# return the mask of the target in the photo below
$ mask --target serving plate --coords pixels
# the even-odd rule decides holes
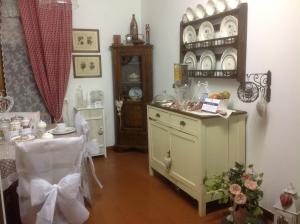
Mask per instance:
[[[223,53],[221,57],[221,69],[224,70],[235,70],[237,67],[237,50],[234,48],[227,48]]]
[[[216,0],[215,3],[217,12],[220,12],[218,13],[226,11],[227,7],[227,4],[225,0]]]
[[[35,139],[35,136],[33,135],[27,135],[23,136],[16,136],[11,138],[11,141],[16,142],[20,142],[29,141]]]
[[[140,100],[142,97],[142,92],[141,88],[137,87],[133,87],[129,90],[129,94],[128,94],[131,99],[134,100]]]
[[[188,70],[192,70],[196,69],[197,65],[197,61],[196,56],[193,52],[189,51],[185,54],[183,62],[184,65],[185,63],[188,67]]]
[[[62,130],[58,130],[57,128],[52,129],[51,128],[48,132],[54,135],[63,135],[72,133],[76,131],[76,128],[74,127],[66,127],[66,128]]]
[[[197,69],[200,70],[214,70],[216,67],[216,58],[214,53],[210,50],[205,50],[201,55],[200,59],[197,65]]]
[[[216,8],[215,4],[212,0],[208,0],[208,1],[205,8],[206,12],[207,15],[210,16],[215,14],[216,12]]]
[[[197,18],[197,19],[201,19],[205,17],[206,16],[206,12],[204,7],[200,4],[197,4],[196,8],[195,9],[195,14]]]
[[[199,28],[198,36],[198,40],[201,41],[211,39],[213,39],[215,35],[214,31],[214,27],[211,22],[207,21],[206,21],[202,23],[201,24]]]
[[[187,43],[195,42],[197,40],[196,31],[193,26],[190,25],[186,27],[185,28],[183,32],[183,42],[184,44]]]
[[[220,32],[223,37],[235,36],[238,35],[238,19],[236,17],[229,15],[231,16],[228,16],[224,17],[221,23],[220,28]]]
[[[185,13],[189,21],[191,21],[195,20],[196,16],[195,13],[192,8],[189,7],[187,8]]]

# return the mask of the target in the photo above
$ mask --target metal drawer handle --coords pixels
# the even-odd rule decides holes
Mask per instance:
[[[154,121],[155,121],[157,120],[151,117],[149,117],[149,120]]]
[[[156,113],[156,117],[159,118],[160,116],[160,114],[158,113]]]
[[[103,129],[101,127],[98,131],[98,135],[103,135]]]
[[[180,121],[180,125],[183,126],[187,125],[186,124],[184,121]]]

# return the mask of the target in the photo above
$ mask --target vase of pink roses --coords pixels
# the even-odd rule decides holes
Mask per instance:
[[[257,223],[258,217],[262,215],[263,212],[259,205],[259,201],[263,198],[263,192],[260,187],[262,182],[263,173],[256,173],[253,168],[253,165],[249,165],[246,167],[242,164],[236,162],[235,166],[228,171],[210,178],[206,177],[204,179],[204,184],[208,192],[214,197],[218,198],[220,203],[225,203],[225,204],[230,202],[231,206],[229,209],[230,213],[226,218],[227,222],[236,224],[239,223]],[[242,222],[240,218],[237,218],[237,212],[240,208],[244,208],[246,210],[247,216]]]

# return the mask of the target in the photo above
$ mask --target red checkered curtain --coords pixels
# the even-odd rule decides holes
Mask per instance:
[[[65,3],[50,3],[46,5],[39,5],[39,0],[18,0],[18,5],[22,22],[32,68],[37,85],[40,92],[50,113],[56,122],[62,120],[62,109],[67,86],[69,78],[71,60],[72,44],[72,6],[70,1],[62,1]]]

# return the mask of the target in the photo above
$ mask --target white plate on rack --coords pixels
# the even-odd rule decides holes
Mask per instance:
[[[192,8],[189,7],[187,8],[185,13],[189,21],[191,21],[195,20],[196,16],[195,13]]]
[[[190,26],[190,25],[186,27],[185,28],[183,32],[183,42],[184,44],[189,43],[195,42],[197,40],[196,31],[193,26]]]
[[[192,70],[196,69],[197,65],[197,61],[196,56],[193,52],[189,51],[185,54],[183,61],[183,64],[186,64],[188,66],[188,70]]]
[[[63,135],[72,133],[76,131],[76,128],[74,127],[67,127],[62,130],[58,130],[57,128],[52,129],[51,128],[48,132],[54,135]]]
[[[189,22],[188,18],[185,12],[182,17],[182,22],[185,23]]]
[[[237,8],[240,3],[240,0],[226,0],[227,4],[229,9],[233,9]]]
[[[196,9],[195,7],[195,12],[197,19],[201,19],[205,17],[206,16],[206,12],[204,7],[200,4],[197,4]]]
[[[208,0],[208,1],[205,8],[206,12],[207,15],[210,16],[215,14],[216,12],[216,8],[215,4],[212,0]]]
[[[225,0],[216,0],[215,3],[217,12],[220,12],[218,13],[226,11],[227,7],[227,4]]]
[[[221,69],[224,70],[235,70],[237,67],[237,50],[234,48],[227,48],[223,53],[221,57]]]
[[[205,50],[201,55],[200,59],[197,65],[197,69],[200,70],[214,70],[216,67],[216,58],[214,53],[210,50]]]
[[[231,16],[228,16],[224,17],[221,23],[220,28],[220,32],[222,36],[223,37],[227,37],[234,36],[238,35],[238,19],[236,17],[229,15]]]
[[[198,39],[200,41],[205,41],[203,40],[213,39],[215,37],[214,28],[213,24],[210,22],[208,21],[204,21],[206,22],[201,23],[200,28],[199,26]]]

